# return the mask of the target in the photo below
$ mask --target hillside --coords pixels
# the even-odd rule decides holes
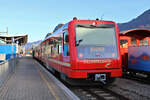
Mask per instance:
[[[120,23],[118,24],[120,32],[121,31],[137,28],[143,28],[150,29],[150,9],[146,11],[142,14],[136,18],[126,23]]]
[[[22,47],[26,49],[31,49],[33,46],[33,48],[39,44],[40,44],[42,40],[40,40],[33,42],[29,42],[24,46]]]

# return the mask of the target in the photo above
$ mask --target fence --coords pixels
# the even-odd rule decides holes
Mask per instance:
[[[11,59],[7,61],[5,61],[0,63],[0,88],[4,83],[14,71],[15,68],[18,60],[16,59],[18,58],[13,58],[15,59]]]

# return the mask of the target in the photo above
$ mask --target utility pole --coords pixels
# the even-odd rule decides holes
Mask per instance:
[[[14,37],[12,37],[11,40],[12,44],[11,42],[12,49],[12,53],[11,57],[13,60],[14,56]]]
[[[8,36],[8,28],[7,26],[6,33]]]

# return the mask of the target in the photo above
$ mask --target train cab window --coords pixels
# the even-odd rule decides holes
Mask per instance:
[[[68,31],[65,31],[63,34],[63,56],[69,56],[69,42],[68,35]]]
[[[132,37],[131,40],[131,46],[137,46],[137,42],[135,37]]]
[[[128,48],[128,40],[120,40],[120,47],[123,48]]]
[[[148,45],[148,40],[140,40],[140,44],[138,45],[143,46],[144,45]]]

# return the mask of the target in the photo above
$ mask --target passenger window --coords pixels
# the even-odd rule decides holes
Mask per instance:
[[[50,49],[52,55],[53,53],[53,46],[51,46],[51,51]]]
[[[52,52],[53,57],[57,56],[58,52],[58,44],[56,39],[53,39]]]
[[[128,40],[120,40],[120,44],[121,48],[128,48]]]
[[[63,34],[63,56],[69,56],[70,55],[69,52],[69,44],[68,31],[65,31]]]
[[[144,45],[148,45],[148,40],[144,40]]]
[[[138,45],[143,46],[144,45],[148,45],[148,40],[140,40],[140,44]]]
[[[131,46],[137,46],[136,38],[134,37],[132,37],[131,40]]]

